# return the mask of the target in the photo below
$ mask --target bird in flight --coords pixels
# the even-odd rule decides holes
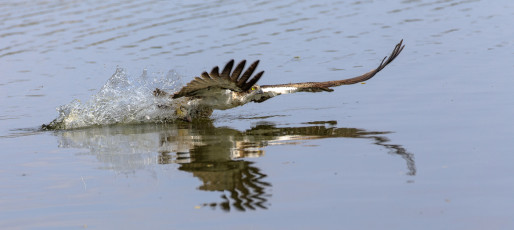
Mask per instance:
[[[366,73],[356,77],[340,80],[320,82],[311,82],[295,83],[272,85],[262,85],[260,86],[256,84],[264,74],[264,70],[252,76],[256,69],[259,62],[258,60],[254,62],[245,70],[246,60],[241,61],[234,69],[234,60],[230,60],[225,66],[221,72],[218,66],[214,67],[210,73],[203,72],[200,77],[196,77],[177,92],[170,94],[158,88],[154,90],[153,94],[157,97],[171,97],[172,100],[170,105],[159,105],[160,108],[173,108],[177,118],[189,121],[195,118],[202,118],[209,117],[215,109],[224,110],[243,105],[250,102],[255,102],[259,103],[279,95],[300,92],[320,92],[324,91],[329,92],[333,91],[332,87],[359,83],[368,80],[384,68],[398,56],[404,47],[402,39],[395,47],[389,57],[385,56],[378,67]]]

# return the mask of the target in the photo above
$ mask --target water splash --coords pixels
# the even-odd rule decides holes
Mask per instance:
[[[145,68],[142,75],[136,78],[128,76],[123,68],[118,67],[116,71],[113,75],[100,90],[97,94],[93,95],[90,100],[84,103],[78,100],[74,100],[70,103],[57,108],[59,115],[56,119],[47,125],[43,125],[43,129],[71,129],[99,125],[124,124],[162,122],[176,119],[173,114],[172,108],[160,108],[156,105],[166,105],[171,104],[171,99],[167,97],[153,97],[153,90],[157,88],[163,89],[168,92],[174,92],[182,84],[180,76],[174,71],[170,71],[166,74],[159,74],[149,77]]]

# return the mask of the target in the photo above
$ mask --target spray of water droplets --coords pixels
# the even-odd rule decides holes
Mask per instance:
[[[59,115],[54,121],[47,125],[43,125],[43,129],[72,129],[98,125],[127,124],[157,122],[162,122],[176,119],[173,114],[173,108],[164,109],[157,106],[171,104],[171,99],[168,97],[153,97],[153,91],[156,87],[169,92],[175,91],[182,83],[179,75],[174,70],[160,76],[153,76],[149,77],[145,69],[142,75],[136,78],[128,76],[123,68],[118,68],[113,75],[101,89],[98,93],[92,96],[89,101],[83,103],[76,99],[70,103],[57,108]]]

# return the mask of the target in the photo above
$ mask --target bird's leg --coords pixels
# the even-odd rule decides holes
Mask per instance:
[[[192,122],[192,119],[190,115],[188,115],[184,118],[183,119],[188,122]]]

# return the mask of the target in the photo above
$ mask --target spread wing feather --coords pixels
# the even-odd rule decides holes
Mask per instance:
[[[278,95],[297,92],[317,92],[326,91],[330,92],[334,90],[330,88],[342,85],[347,85],[354,84],[365,81],[370,79],[383,69],[397,57],[401,52],[405,46],[402,44],[403,40],[401,40],[395,47],[390,56],[384,58],[378,67],[366,73],[356,77],[341,80],[321,82],[312,82],[296,83],[273,85],[264,85],[260,87],[263,91],[263,96],[255,102],[261,102]]]
[[[242,76],[240,76],[244,69],[246,61],[244,60],[239,63],[232,72],[232,68],[234,64],[234,60],[230,60],[225,66],[220,74],[217,66],[212,69],[210,73],[203,72],[200,77],[196,77],[179,91],[171,97],[176,98],[187,96],[194,96],[199,94],[205,90],[227,89],[238,92],[248,91],[263,75],[264,71],[259,72],[253,77],[251,77],[258,65],[259,61],[252,63]]]
[[[200,77],[196,77],[178,92],[172,95],[173,99],[188,96],[196,96],[207,90],[218,90],[227,89],[238,92],[243,92],[248,90],[258,82],[263,75],[264,71],[258,73],[252,77],[252,75],[259,64],[258,60],[253,63],[243,72],[246,62],[244,59],[232,70],[234,64],[234,60],[230,60],[219,74],[219,67],[214,67],[210,73],[203,72]],[[332,87],[359,83],[370,79],[383,69],[399,55],[405,46],[402,39],[395,47],[390,56],[384,58],[378,67],[366,73],[356,77],[341,80],[320,82],[308,82],[273,85],[261,85],[262,95],[259,99],[253,100],[256,102],[261,102],[278,95],[299,92],[312,92],[333,91]],[[157,89],[153,92],[157,96],[161,96],[168,95],[163,90]]]

